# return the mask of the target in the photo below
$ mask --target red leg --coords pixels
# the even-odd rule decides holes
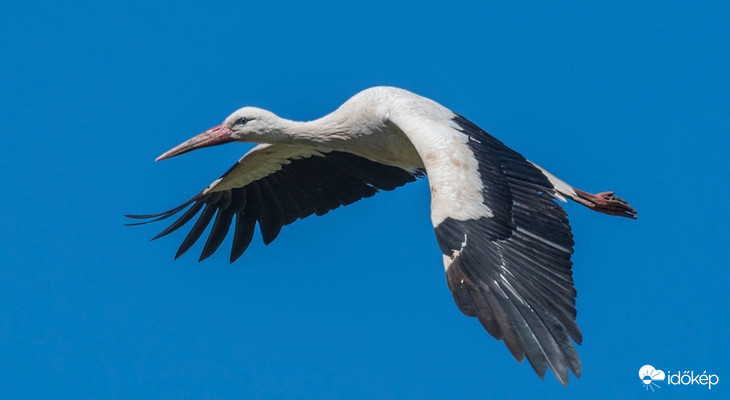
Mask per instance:
[[[637,217],[637,211],[624,200],[618,197],[614,196],[614,192],[610,191],[606,192],[602,192],[595,194],[591,194],[576,188],[573,188],[578,196],[574,200],[596,211],[611,215],[621,216],[636,219]]]

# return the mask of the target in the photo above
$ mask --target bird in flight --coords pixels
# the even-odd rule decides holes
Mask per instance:
[[[571,256],[574,244],[566,213],[555,200],[570,199],[599,212],[636,219],[636,210],[610,192],[591,194],[569,185],[528,160],[462,116],[429,99],[395,87],[372,87],[355,95],[330,114],[309,122],[293,122],[256,107],[244,107],[234,112],[220,124],[160,155],[157,162],[197,149],[236,141],[258,143],[223,175],[182,205],[160,214],[127,216],[141,220],[138,225],[180,216],[154,238],[168,235],[198,216],[176,253],[176,258],[188,251],[213,221],[199,260],[205,259],[217,250],[229,232],[234,231],[229,261],[237,260],[250,244],[257,223],[265,245],[273,241],[284,226],[311,215],[321,215],[384,190],[391,190],[422,177],[427,177],[431,194],[431,219],[443,258],[447,283],[460,310],[469,317],[476,317],[489,334],[502,341],[517,360],[527,359],[537,374],[543,379],[548,366],[563,385],[568,383],[568,369],[579,378],[582,366],[573,342],[580,344],[583,336],[577,325]]]

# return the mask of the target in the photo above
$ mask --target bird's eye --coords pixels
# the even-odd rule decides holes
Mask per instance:
[[[234,122],[234,125],[244,125],[251,120],[245,117],[242,117],[238,119]]]

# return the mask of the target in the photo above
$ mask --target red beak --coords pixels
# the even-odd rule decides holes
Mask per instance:
[[[184,142],[159,156],[155,161],[163,160],[192,151],[201,148],[218,145],[230,142],[235,140],[231,137],[232,132],[230,128],[227,124],[221,124],[210,129]]]

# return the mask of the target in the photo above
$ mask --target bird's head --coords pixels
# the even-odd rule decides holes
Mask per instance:
[[[253,107],[245,107],[236,111],[224,120],[224,122],[188,140],[160,155],[155,161],[163,160],[195,150],[200,148],[218,145],[234,141],[243,141],[247,142],[256,141],[266,141],[261,139],[277,134],[277,127],[280,123],[281,119],[271,112],[261,109]]]

